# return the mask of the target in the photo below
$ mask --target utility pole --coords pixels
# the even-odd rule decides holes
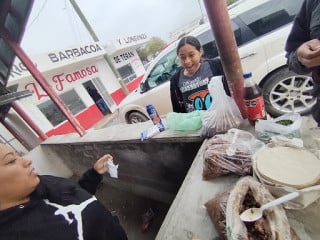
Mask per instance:
[[[205,21],[203,10],[201,5],[200,0],[198,0],[199,7],[201,12],[201,18],[199,22],[199,25],[202,25]]]
[[[84,25],[95,42],[99,42],[99,40],[88,21],[87,20],[81,10],[77,4],[75,0],[70,0],[70,2],[74,9],[77,14]],[[109,54],[104,54],[104,58],[113,72],[117,78],[123,90],[126,96],[127,94],[128,96],[129,92],[125,84],[118,71],[114,66],[108,55]]]

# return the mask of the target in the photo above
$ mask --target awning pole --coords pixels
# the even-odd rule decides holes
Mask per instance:
[[[17,132],[15,128],[8,122],[4,119],[0,119],[0,120],[3,125],[14,137],[16,139],[28,150],[32,150],[32,147],[30,146],[29,145]]]
[[[81,136],[82,136],[86,133],[84,129],[73,115],[72,113],[55,91],[52,88],[48,83],[44,77],[34,64],[23,50],[11,37],[7,30],[3,29],[1,30],[0,35],[12,49],[13,49],[17,56],[26,67],[31,74],[37,81],[43,89],[57,106],[69,121],[74,128],[79,134]]]
[[[246,113],[243,98],[243,91],[244,87],[243,72],[241,63],[232,27],[231,22],[227,8],[226,0],[204,0],[204,4],[207,12],[208,17],[215,39],[221,60],[222,64],[231,94],[238,106],[241,113],[244,118],[246,117]]]
[[[40,138],[41,142],[42,141],[48,138],[48,137],[34,122],[23,109],[19,104],[17,101],[15,101],[11,103],[12,108],[18,113],[25,122],[27,122],[30,127],[37,133]]]

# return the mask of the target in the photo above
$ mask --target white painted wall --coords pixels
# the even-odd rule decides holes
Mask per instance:
[[[66,165],[61,158],[61,157],[47,147],[45,151],[43,150],[43,146],[39,145],[24,156],[26,158],[32,160],[32,163],[37,173],[41,175],[52,175],[56,176],[70,178],[73,174],[73,173]]]

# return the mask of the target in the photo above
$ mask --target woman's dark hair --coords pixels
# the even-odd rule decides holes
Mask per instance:
[[[181,38],[177,46],[177,55],[181,47],[185,46],[187,44],[194,46],[198,51],[200,51],[202,47],[200,42],[196,37],[190,36],[183,36],[185,37]]]

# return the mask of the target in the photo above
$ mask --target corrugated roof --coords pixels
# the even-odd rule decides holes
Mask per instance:
[[[0,3],[0,96],[5,100],[0,106],[8,103],[5,95],[9,92],[6,87],[10,73],[11,68],[13,64],[16,55],[14,52],[3,38],[3,33],[7,33],[13,41],[20,45],[25,29],[34,1],[35,0],[1,0]],[[11,93],[9,97],[12,101],[17,99],[20,94],[16,93],[14,99]],[[2,113],[2,109],[0,107],[0,113]]]

